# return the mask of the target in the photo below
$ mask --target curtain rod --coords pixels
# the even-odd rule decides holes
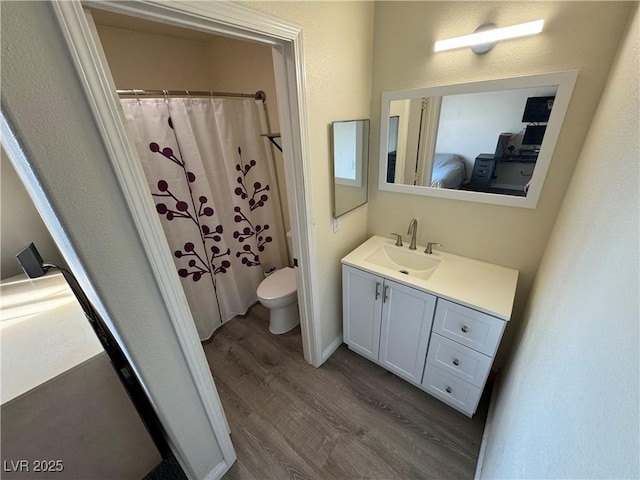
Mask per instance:
[[[146,90],[138,89],[122,90],[118,89],[117,91],[118,95],[135,96],[194,96],[217,97],[235,97],[252,98],[266,102],[266,95],[264,91],[258,91],[255,93],[238,93],[222,92],[200,91],[178,90]]]

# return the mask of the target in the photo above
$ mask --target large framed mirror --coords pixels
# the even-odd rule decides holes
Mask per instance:
[[[333,213],[336,218],[366,203],[368,187],[369,129],[370,120],[335,121],[331,126],[332,153],[334,178],[334,204]]]
[[[379,188],[382,190],[528,208],[535,208],[547,173],[577,76],[577,70],[545,74],[387,92],[383,92],[381,110]]]

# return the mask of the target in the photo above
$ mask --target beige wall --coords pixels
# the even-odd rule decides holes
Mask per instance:
[[[3,148],[2,147],[0,174],[1,180],[0,197],[0,205],[1,259],[0,272],[2,280],[23,272],[14,256],[31,242],[35,244],[45,262],[66,266],[59,251],[24,187],[20,179],[17,175]]]
[[[102,25],[98,23],[100,17],[95,15],[99,35],[117,88],[122,89],[164,89],[210,90],[211,80],[206,64],[207,60],[207,45],[206,41],[164,35]],[[110,15],[111,19],[118,18]]]
[[[340,259],[366,239],[367,206],[360,207],[340,217],[341,229],[335,234],[332,228],[332,173],[329,132],[331,121],[370,118],[373,6],[371,2],[242,2],[243,5],[295,23],[302,26],[304,51],[309,146],[311,165],[310,180],[314,242],[316,246],[319,287],[320,317],[323,349],[342,334],[342,323]]]
[[[271,132],[279,132],[279,122],[271,48],[263,45],[195,32],[110,13],[94,11],[94,20],[117,88],[122,89],[196,90],[251,93],[261,90],[266,92],[268,121]],[[272,148],[275,162],[279,189],[283,205],[285,229],[291,228],[287,212],[287,199],[282,154],[276,148]]]
[[[367,233],[386,235],[392,231],[406,231],[410,218],[418,218],[418,242],[436,241],[445,245],[442,250],[518,269],[520,276],[513,321],[509,323],[496,364],[501,363],[526,300],[543,251],[607,77],[610,66],[633,2],[376,2],[372,101],[371,188]],[[378,172],[380,96],[383,91],[557,71],[578,68],[579,75],[537,209],[533,210],[377,191]],[[534,37],[502,42],[486,55],[479,56],[466,49],[435,54],[431,51],[435,40],[473,32],[478,25],[491,21],[498,25],[511,25],[538,18],[545,18],[545,32]]]
[[[494,420],[487,426],[488,438],[482,478],[640,478],[639,357],[639,234],[640,144],[639,97],[640,21],[636,3],[636,10],[612,70],[541,263],[523,319],[519,342],[497,395]]]

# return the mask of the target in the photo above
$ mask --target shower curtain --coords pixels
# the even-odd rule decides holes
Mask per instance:
[[[134,142],[187,298],[200,338],[207,339],[222,324],[237,315],[246,313],[248,307],[257,301],[256,290],[268,268],[285,266],[287,257],[285,236],[273,161],[266,139],[259,134],[267,132],[266,116],[263,101],[250,99],[178,98],[122,99],[127,131]]]

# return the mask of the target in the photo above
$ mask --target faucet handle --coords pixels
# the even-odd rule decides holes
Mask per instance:
[[[395,245],[401,247],[403,246],[403,238],[401,234],[393,233],[390,234],[393,235],[397,237]]]
[[[441,247],[443,246],[439,243],[433,242],[428,242],[424,253],[428,254],[432,254],[432,247],[435,246]]]

